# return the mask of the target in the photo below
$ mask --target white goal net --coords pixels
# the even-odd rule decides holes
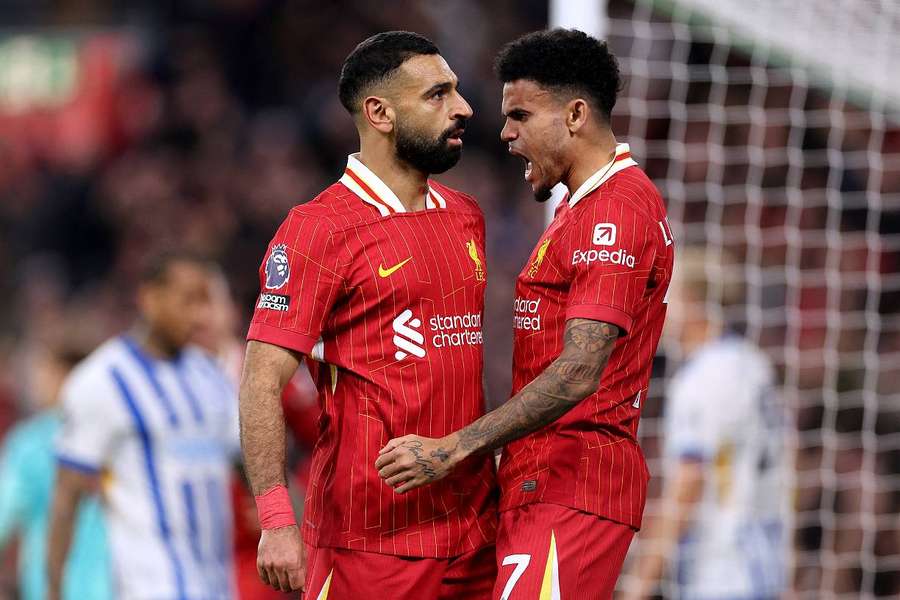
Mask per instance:
[[[627,143],[667,201],[670,222],[680,245],[704,245],[713,257],[725,251],[736,257],[747,290],[745,304],[739,307],[749,337],[763,348],[774,362],[795,426],[792,433],[793,473],[790,574],[791,597],[812,599],[895,597],[900,593],[900,218],[900,5],[896,1],[847,0],[675,0],[610,0],[605,35],[619,60],[627,85],[614,112],[613,130]],[[654,396],[645,404],[641,435],[652,473],[651,498],[661,490],[660,423],[666,367],[651,386]],[[674,585],[663,586],[666,597],[676,597]],[[632,581],[625,575],[619,585],[625,590]]]

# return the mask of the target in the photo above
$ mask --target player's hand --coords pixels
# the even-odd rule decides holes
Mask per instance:
[[[257,569],[262,581],[276,590],[287,592],[298,590],[305,592],[306,550],[297,525],[275,529],[263,530],[258,547]]]
[[[458,450],[458,444],[453,436],[435,439],[414,435],[409,435],[390,440],[380,451],[375,465],[380,477],[399,494],[439,480],[448,475],[463,457]]]

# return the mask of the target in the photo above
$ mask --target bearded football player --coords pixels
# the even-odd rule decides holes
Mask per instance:
[[[501,135],[510,153],[524,160],[524,176],[539,203],[548,199],[553,186],[562,182],[569,191],[518,277],[514,313],[513,395],[504,405],[451,435],[440,437],[404,436],[387,443],[376,463],[382,477],[401,494],[441,479],[474,457],[504,447],[498,475],[501,493],[497,556],[500,573],[492,597],[504,600],[539,598],[591,599],[610,598],[634,533],[640,526],[649,475],[636,437],[642,400],[647,394],[652,361],[662,330],[675,251],[661,195],[632,158],[628,145],[617,141],[611,128],[611,113],[621,84],[617,63],[605,44],[577,30],[556,30],[531,33],[507,45],[497,57],[496,70],[503,85],[502,111],[506,119]],[[416,455],[435,458],[427,470]]]
[[[343,176],[316,198],[292,209],[272,240],[260,269],[261,292],[252,321],[240,395],[242,446],[262,528],[257,565],[262,579],[280,591],[303,589],[313,598],[488,599],[495,580],[496,484],[492,457],[483,453],[434,486],[401,496],[383,483],[373,465],[379,449],[391,438],[412,433],[444,437],[484,415],[481,327],[486,280],[483,216],[474,198],[430,180],[429,175],[446,171],[459,161],[463,144],[461,137],[472,110],[458,90],[457,78],[431,41],[411,32],[385,32],[365,40],[345,59],[338,92],[359,133],[360,151],[349,156]],[[320,436],[314,451],[302,529],[297,526],[285,486],[285,439],[280,393],[302,360],[307,361],[316,384],[321,411]]]

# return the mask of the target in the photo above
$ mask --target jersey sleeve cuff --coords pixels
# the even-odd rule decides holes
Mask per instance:
[[[255,322],[250,325],[246,338],[248,340],[259,341],[290,349],[308,355],[317,341],[317,339],[307,335],[283,329],[263,323]]]
[[[633,318],[623,311],[613,307],[605,305],[587,304],[569,306],[566,313],[566,320],[576,318],[580,318],[606,322],[618,326],[622,331],[622,336],[626,335],[632,329]]]
[[[56,461],[58,465],[77,472],[93,475],[100,473],[101,469],[98,465],[88,461],[68,455],[57,453],[56,456]]]

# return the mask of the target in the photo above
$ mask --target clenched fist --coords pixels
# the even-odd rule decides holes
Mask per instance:
[[[261,536],[258,548],[257,568],[262,581],[277,590],[287,592],[298,590],[305,591],[306,560],[306,550],[297,526],[289,526],[275,529],[263,530]]]

